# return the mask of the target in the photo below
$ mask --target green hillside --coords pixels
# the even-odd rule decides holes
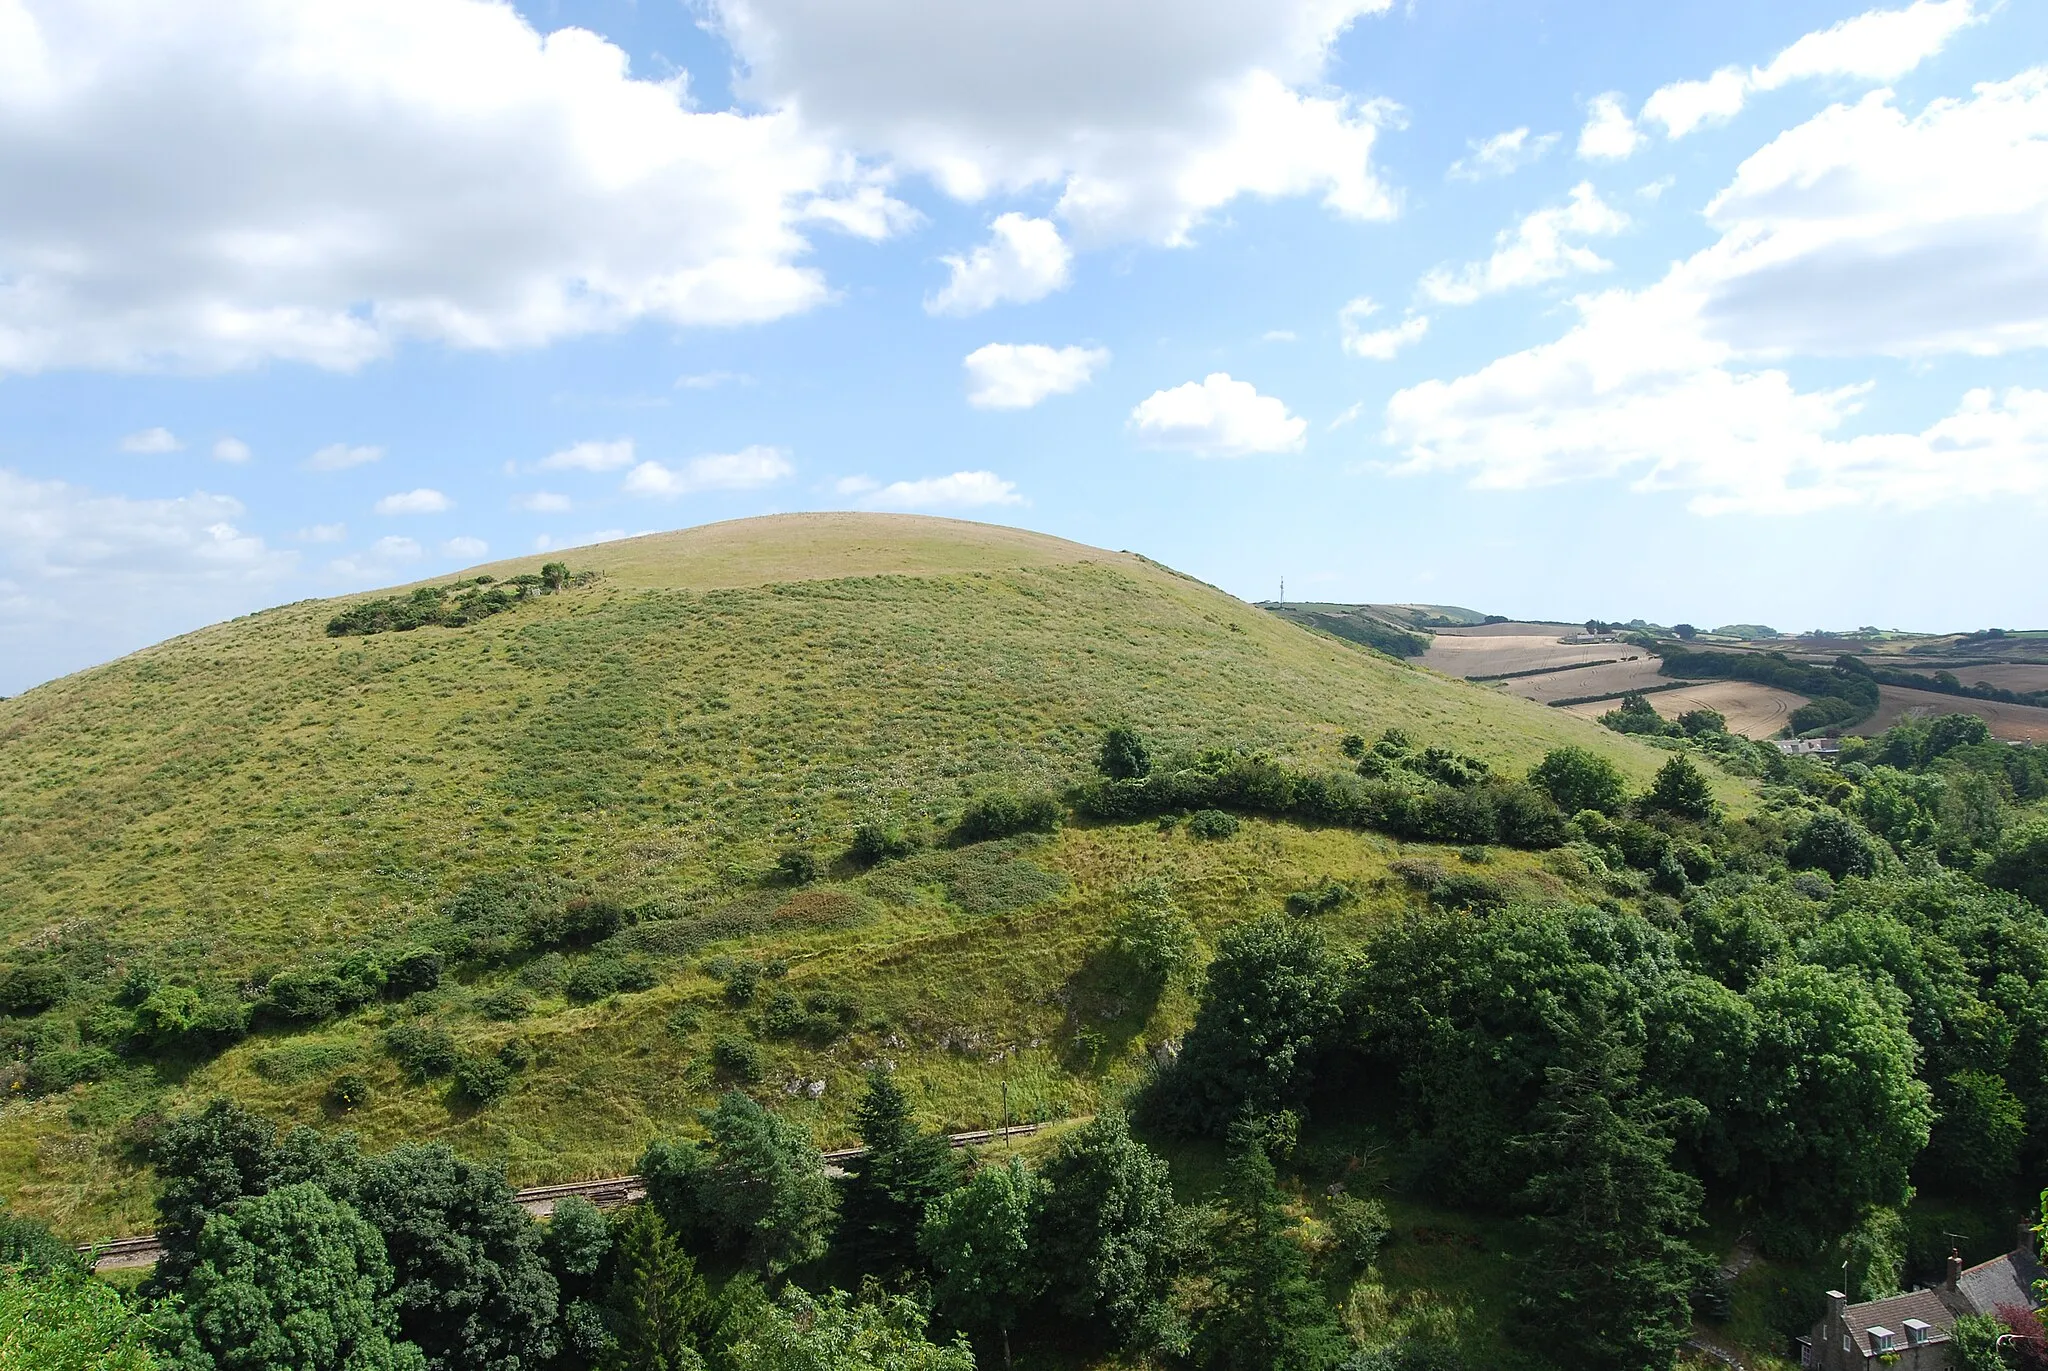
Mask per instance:
[[[915,1074],[932,1120],[968,1128],[1013,1114],[1085,1112],[1189,1012],[1180,999],[1137,1005],[1092,981],[1089,958],[1113,907],[1136,881],[1163,878],[1206,934],[1331,876],[1371,893],[1332,925],[1379,920],[1411,898],[1385,866],[1402,848],[1375,834],[1254,821],[1220,842],[1146,820],[953,849],[932,841],[986,788],[1054,792],[1089,774],[1103,727],[1130,720],[1161,754],[1235,745],[1302,766],[1344,767],[1339,739],[1392,727],[1515,771],[1567,740],[1606,755],[1640,784],[1663,755],[1588,722],[1364,652],[1286,622],[1151,562],[1017,530],[909,516],[793,514],[655,535],[563,554],[588,580],[469,626],[329,638],[339,601],[300,602],[217,625],[0,702],[0,962],[58,975],[50,1008],[16,1014],[12,1099],[0,1108],[0,1193],[80,1236],[142,1227],[150,1220],[139,1149],[160,1112],[225,1089],[279,1117],[348,1125],[375,1145],[426,1135],[505,1161],[520,1182],[608,1172],[710,1097],[719,1038],[759,1043],[762,1089],[834,1140],[861,1062],[885,1056]],[[330,972],[341,958],[482,937],[461,911],[564,905],[622,912],[623,930],[589,953],[571,936],[545,957],[454,957],[439,988],[295,1025],[272,1022],[224,1050],[140,1057],[116,1051],[151,986],[188,985],[204,1003],[253,1002],[272,974]],[[473,1060],[517,1038],[508,1095],[484,1104],[438,1076],[410,1083],[383,1044],[392,1025],[445,1032]],[[924,840],[917,855],[863,872],[840,857],[864,820]],[[752,1007],[733,1007],[717,955],[780,962]],[[773,877],[778,856],[795,848],[814,855],[824,877],[800,890]],[[785,985],[809,1023],[762,1026],[772,991]],[[78,1083],[51,1089],[22,1060],[77,1062]],[[330,1088],[348,1074],[368,1085],[370,1102],[341,1113]],[[1500,878],[1556,882],[1529,857],[1502,854]],[[476,569],[502,578],[539,569],[535,557]]]

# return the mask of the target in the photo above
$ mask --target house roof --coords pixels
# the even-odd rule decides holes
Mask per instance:
[[[1905,1321],[1919,1320],[1933,1327],[1928,1342],[1946,1341],[1956,1316],[1943,1302],[1939,1290],[1923,1289],[1875,1301],[1848,1306],[1844,1312],[1848,1331],[1858,1352],[1866,1358],[1877,1354],[1867,1331],[1874,1325],[1898,1332],[1903,1342]]]
[[[2048,1277],[2031,1251],[2020,1249],[1963,1271],[1957,1279],[1958,1290],[1971,1310],[1980,1314],[1992,1314],[1999,1305],[2016,1305],[2030,1309],[2034,1307],[2033,1289],[2035,1282]]]

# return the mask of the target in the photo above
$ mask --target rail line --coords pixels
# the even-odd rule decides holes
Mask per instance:
[[[531,1187],[515,1192],[516,1203],[538,1218],[551,1214],[560,1199],[582,1197],[600,1208],[615,1208],[645,1198],[645,1180],[636,1174],[609,1177]],[[91,1257],[95,1270],[135,1269],[154,1265],[164,1249],[157,1235],[145,1234],[80,1245],[78,1251]],[[953,1148],[971,1147],[1037,1133],[1044,1125],[1033,1123],[951,1134],[947,1140]],[[865,1148],[851,1147],[821,1153],[828,1172],[844,1175],[841,1164],[864,1155]]]

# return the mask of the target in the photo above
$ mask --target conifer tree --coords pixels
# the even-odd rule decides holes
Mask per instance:
[[[1220,1371],[1325,1371],[1342,1357],[1347,1345],[1324,1293],[1312,1277],[1306,1253],[1291,1233],[1274,1167],[1256,1130],[1240,1126],[1233,1129],[1234,1152],[1228,1163],[1225,1216],[1217,1236],[1214,1276],[1221,1298],[1199,1328],[1196,1340],[1197,1364]]]
[[[653,1206],[641,1204],[618,1232],[615,1252],[616,1272],[611,1300],[619,1335],[609,1371],[697,1371],[704,1363],[694,1344],[711,1311],[705,1287],[692,1262]]]
[[[919,1264],[917,1237],[927,1206],[956,1187],[960,1180],[948,1138],[919,1128],[911,1114],[910,1100],[888,1073],[877,1068],[869,1073],[866,1092],[854,1111],[855,1128],[867,1150],[848,1167],[850,1174],[844,1183],[836,1241],[839,1250],[859,1271],[881,1275],[898,1275]]]

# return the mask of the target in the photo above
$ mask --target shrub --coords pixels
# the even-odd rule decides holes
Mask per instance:
[[[367,1106],[372,1098],[372,1089],[367,1079],[359,1073],[350,1072],[339,1075],[331,1082],[327,1096],[336,1107],[344,1111],[353,1111]]]
[[[291,970],[273,977],[266,989],[263,1009],[267,1015],[286,1022],[313,1023],[332,1017],[341,1006],[348,993],[339,978],[328,972]]]
[[[1384,1205],[1375,1200],[1363,1200],[1344,1194],[1338,1194],[1329,1199],[1328,1222],[1339,1253],[1355,1268],[1368,1267],[1375,1259],[1392,1226]]]
[[[995,791],[979,796],[970,802],[952,834],[953,840],[960,843],[970,843],[1028,832],[1050,832],[1058,826],[1061,815],[1060,804],[1050,795],[1022,795],[1008,791]]]
[[[765,1056],[759,1045],[746,1038],[732,1034],[721,1034],[715,1039],[712,1050],[712,1062],[717,1072],[728,1079],[748,1083],[759,1082],[766,1074]]]
[[[246,1035],[247,1012],[239,1003],[205,999],[191,987],[165,986],[153,993],[136,1008],[133,1017],[133,1034],[136,1045],[153,1052],[194,1051],[217,1051]]]
[[[1197,936],[1194,927],[1171,898],[1162,882],[1152,881],[1133,890],[1129,909],[1113,924],[1110,933],[1111,946],[1133,978],[1148,986],[1160,986],[1192,964],[1197,950]]]
[[[1356,733],[1347,735],[1341,740],[1340,749],[1345,757],[1355,760],[1364,757],[1366,750],[1366,743],[1362,736]]]
[[[69,980],[63,970],[56,966],[34,964],[11,967],[0,973],[0,1013],[23,1017],[42,1012],[60,1002],[69,993]]]
[[[410,948],[398,954],[386,968],[386,988],[388,993],[400,996],[435,989],[439,985],[443,968],[443,958],[439,952],[424,948]]]
[[[1705,821],[1715,817],[1717,808],[1708,779],[1689,758],[1681,754],[1672,756],[1660,769],[1650,790],[1642,799],[1644,809],[1666,812],[1681,818]]]
[[[722,972],[725,983],[725,1000],[734,1007],[743,1007],[753,1002],[763,975],[763,969],[759,963],[751,962],[734,963],[727,959],[720,959],[726,962]],[[717,970],[713,970],[714,977],[719,974]]]
[[[1350,887],[1333,879],[1326,879],[1314,889],[1290,893],[1285,900],[1285,907],[1289,913],[1299,916],[1310,916],[1333,911],[1353,903],[1357,897]]]
[[[865,866],[871,866],[886,860],[899,859],[909,855],[914,849],[914,843],[899,827],[871,819],[856,826],[847,854],[850,860]]]
[[[1852,876],[1869,876],[1876,871],[1880,859],[1876,845],[1853,820],[1836,812],[1823,812],[1808,819],[1789,848],[1787,859],[1791,867],[1823,870],[1836,879]]]
[[[1097,758],[1097,766],[1102,775],[1112,780],[1127,780],[1145,777],[1152,770],[1149,749],[1140,735],[1128,725],[1114,725],[1106,731]]]
[[[525,984],[545,995],[560,990],[568,974],[568,962],[560,953],[550,952],[534,959],[521,968],[518,978]]]
[[[807,850],[792,848],[784,851],[777,856],[775,869],[776,877],[781,883],[793,886],[805,886],[818,879],[821,873],[820,864],[815,856]]]
[[[586,958],[570,972],[564,989],[569,998],[581,1002],[591,1002],[616,993],[648,990],[658,983],[659,978],[652,964],[642,957],[619,957],[600,952]]]
[[[129,967],[125,973],[121,984],[114,996],[115,1003],[126,1008],[135,1008],[145,1001],[162,986],[162,978],[155,968],[139,963]]]
[[[1583,748],[1567,746],[1551,750],[1529,774],[1529,780],[1548,794],[1561,810],[1571,814],[1590,809],[1610,816],[1619,811],[1628,796],[1626,782],[1620,771],[1605,759]]]
[[[452,1036],[446,1029],[436,1025],[400,1024],[389,1029],[384,1036],[385,1049],[409,1076],[417,1082],[446,1074],[456,1068],[457,1054]]]
[[[503,986],[480,997],[476,1002],[476,1008],[484,1017],[498,1021],[513,1021],[527,1016],[533,1010],[530,996],[513,986]]]
[[[485,1107],[498,1101],[510,1092],[513,1079],[512,1068],[496,1057],[464,1056],[455,1067],[455,1088],[460,1097],[479,1107]]]
[[[1187,830],[1195,836],[1207,839],[1224,839],[1232,836],[1238,831],[1239,821],[1235,816],[1225,811],[1214,809],[1203,809],[1191,815],[1187,822]]]
[[[31,1093],[40,1094],[68,1088],[73,1085],[100,1079],[118,1069],[119,1059],[104,1047],[88,1046],[80,1048],[38,1052],[28,1063],[28,1087]]]
[[[628,921],[628,913],[621,905],[606,899],[578,896],[569,899],[557,908],[538,910],[528,918],[524,931],[525,942],[537,949],[589,946],[612,935]]]

